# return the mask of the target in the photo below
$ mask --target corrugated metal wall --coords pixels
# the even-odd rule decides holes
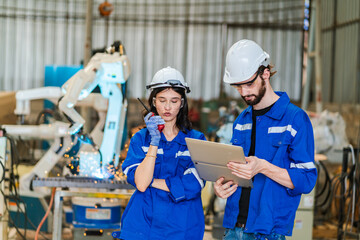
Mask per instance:
[[[323,99],[325,102],[346,103],[360,103],[360,15],[360,0],[348,0],[344,1],[336,0],[321,1],[322,8],[321,9],[322,43],[321,52],[322,50],[323,94]]]
[[[274,77],[273,82],[274,89],[287,91],[292,99],[299,100],[301,93],[301,79],[303,38],[302,29],[304,4],[302,0],[243,0],[239,1],[229,0],[213,0],[209,1],[181,0],[172,1],[160,0],[117,0],[109,1],[116,7],[108,20],[100,17],[97,8],[102,1],[94,0],[93,41],[93,48],[101,48],[110,44],[115,40],[122,40],[132,65],[132,75],[128,86],[130,98],[146,96],[145,87],[157,70],[168,65],[178,68],[184,75],[192,90],[190,97],[205,100],[219,97],[221,88],[230,96],[239,97],[237,92],[228,86],[221,86],[224,56],[228,48],[239,39],[246,38],[252,39],[260,43],[271,56],[272,62],[278,72]],[[16,90],[43,86],[45,65],[73,65],[79,64],[84,54],[86,0],[1,0],[0,5],[0,49],[0,90]]]

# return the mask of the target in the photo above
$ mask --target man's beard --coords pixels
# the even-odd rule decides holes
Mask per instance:
[[[265,82],[262,78],[262,82],[261,87],[259,91],[258,95],[253,94],[244,96],[242,96],[243,100],[250,106],[256,105],[257,104],[261,101],[265,94],[266,90],[265,86]],[[249,97],[253,97],[251,96],[256,97],[252,100],[247,100],[244,98]]]

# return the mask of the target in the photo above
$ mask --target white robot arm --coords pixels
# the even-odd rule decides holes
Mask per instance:
[[[41,177],[45,177],[58,161],[63,157],[64,153],[68,151],[76,144],[77,138],[72,139],[69,130],[70,124],[58,121],[49,124],[31,125],[3,125],[0,127],[4,128],[9,135],[16,137],[18,136],[25,140],[30,139],[36,139],[49,140],[51,145],[47,152],[41,158],[30,172],[20,177],[20,191],[23,193],[31,191],[30,187],[32,179],[36,176]],[[19,91],[16,94],[16,105],[15,114],[22,118],[30,114],[31,100],[46,99],[56,104],[62,96],[63,94],[60,87],[43,87],[39,88]],[[99,116],[99,121],[91,132],[90,135],[96,145],[100,145],[103,137],[103,128],[105,124],[106,117],[106,113],[108,106],[108,100],[98,93],[91,93],[88,97],[77,102],[76,106],[89,106],[94,108],[97,112]],[[45,189],[37,190],[46,193]]]
[[[59,109],[65,113],[73,123],[72,127],[68,123],[56,122],[52,124],[48,124],[32,126],[10,125],[2,125],[9,134],[15,136],[19,135],[23,138],[51,139],[55,140],[48,151],[39,161],[31,172],[23,177],[20,181],[21,189],[29,191],[29,183],[33,176],[43,177],[62,157],[64,153],[71,149],[74,143],[70,136],[77,132],[81,127],[84,121],[74,108],[75,105],[93,106],[97,111],[99,115],[99,121],[93,130],[90,135],[95,145],[99,145],[102,140],[101,147],[99,150],[100,160],[96,162],[95,170],[87,167],[89,162],[87,158],[80,159],[80,168],[85,169],[85,174],[89,173],[90,176],[106,177],[104,169],[106,165],[113,161],[116,166],[118,164],[117,160],[120,153],[121,140],[127,105],[126,99],[124,102],[119,85],[127,80],[130,74],[130,65],[127,56],[116,53],[114,54],[98,53],[91,60],[84,70],[81,70],[66,82],[63,86],[63,92],[57,87],[50,87],[21,91],[17,97],[17,108],[16,113],[20,115],[26,115],[30,113],[30,100],[43,98],[48,99],[56,103],[63,93],[65,93],[59,104]],[[89,95],[98,84],[101,90],[101,94],[93,94]],[[105,115],[106,110],[108,110],[106,116],[105,120]],[[80,153],[80,155],[87,156]]]
[[[96,149],[98,153],[84,152],[80,152],[80,175],[99,177],[101,178],[110,176],[107,174],[106,167],[110,164],[117,165],[120,152],[121,141],[127,106],[127,102],[123,98],[122,92],[120,88],[122,84],[126,82],[130,74],[130,64],[127,56],[121,54],[122,45],[119,46],[119,52],[105,53],[98,53],[91,59],[86,67],[78,72],[65,83],[62,88],[65,94],[59,103],[59,109],[68,117],[72,124],[69,130],[70,134],[76,134],[81,128],[85,122],[81,115],[73,108],[77,101],[86,98],[96,86],[99,86],[102,96],[108,99],[108,108],[102,141],[100,149]]]
[[[72,139],[70,135],[68,134],[69,124],[63,122],[57,121],[51,124],[31,125],[2,125],[1,127],[5,129],[6,133],[12,136],[19,136],[24,139],[34,139],[53,140],[49,149],[41,158],[30,172],[20,177],[20,190],[21,194],[26,194],[32,191],[31,187],[30,189],[32,179],[36,176],[41,177],[45,177],[48,173],[62,157],[65,152],[69,151],[74,144]],[[44,194],[47,193],[46,189],[38,190]]]
[[[40,99],[47,99],[56,104],[58,100],[62,95],[61,90],[59,87],[43,87],[41,88],[40,88],[25,90],[18,91],[16,94],[16,108],[14,112],[17,115],[29,115],[30,113],[30,102],[31,100]]]
[[[86,98],[94,89],[97,86],[102,82],[123,83],[127,80],[130,74],[130,65],[126,55],[120,55],[117,53],[112,54],[102,53],[98,53],[91,58],[87,66],[83,69],[79,71],[73,76],[62,86],[62,90],[65,95],[64,96],[59,103],[59,109],[70,118],[73,123],[70,129],[70,135],[78,132],[85,122],[81,115],[73,108],[77,101]]]
[[[47,152],[44,154],[31,171],[20,178],[20,193],[25,194],[29,193],[34,189],[31,189],[31,182],[34,177],[46,177],[48,173],[63,156],[67,152],[75,146],[78,140],[77,138],[72,139],[69,133],[69,124],[63,122],[57,121],[51,124],[29,125],[3,125],[0,127],[4,128],[9,135],[17,137],[18,136],[25,140],[30,139],[35,139],[50,140],[51,145]],[[76,106],[89,106],[94,108],[97,112],[99,117],[99,121],[91,132],[90,135],[96,145],[100,145],[102,140],[103,133],[102,131],[105,124],[108,100],[98,93],[92,93],[86,98],[78,102]],[[47,88],[35,89],[21,91],[22,98],[18,101],[28,101],[43,98],[49,99],[48,93],[52,94],[54,104],[59,100],[55,98],[54,92],[61,94],[60,88],[52,87]],[[16,112],[22,116],[27,115],[29,110],[26,108],[21,108],[25,111]],[[48,194],[47,190],[42,188],[38,188],[37,191],[43,194]],[[83,145],[81,149],[85,150],[87,145]],[[42,94],[37,94],[42,91]]]
[[[32,89],[26,90],[21,90],[16,93],[16,107],[14,111],[14,112],[18,117],[18,123],[23,124],[25,116],[30,114],[30,102],[31,100],[42,99],[46,99],[54,103],[57,103],[58,99],[62,96],[61,89],[58,87],[43,87],[41,88]]]

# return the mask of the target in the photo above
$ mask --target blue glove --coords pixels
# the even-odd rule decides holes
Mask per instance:
[[[163,124],[165,124],[165,121],[159,116],[153,116],[153,115],[152,111],[145,116],[144,120],[146,124],[148,130],[151,136],[151,140],[150,145],[157,146],[159,146],[161,135],[160,131],[158,129],[158,125]]]

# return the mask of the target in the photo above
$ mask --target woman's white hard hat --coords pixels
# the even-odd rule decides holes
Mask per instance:
[[[177,70],[168,66],[168,67],[162,69],[157,72],[156,73],[152,79],[151,83],[145,87],[148,89],[152,89],[166,87],[170,87],[174,88],[176,87],[185,89],[188,94],[190,90],[186,83],[182,74]]]
[[[264,51],[257,43],[251,40],[244,39],[235,43],[228,51],[226,57],[226,64],[224,78],[224,82],[229,83],[239,83],[247,80],[253,76],[258,70],[259,66],[263,66],[267,67],[270,63],[270,58],[269,54]]]

